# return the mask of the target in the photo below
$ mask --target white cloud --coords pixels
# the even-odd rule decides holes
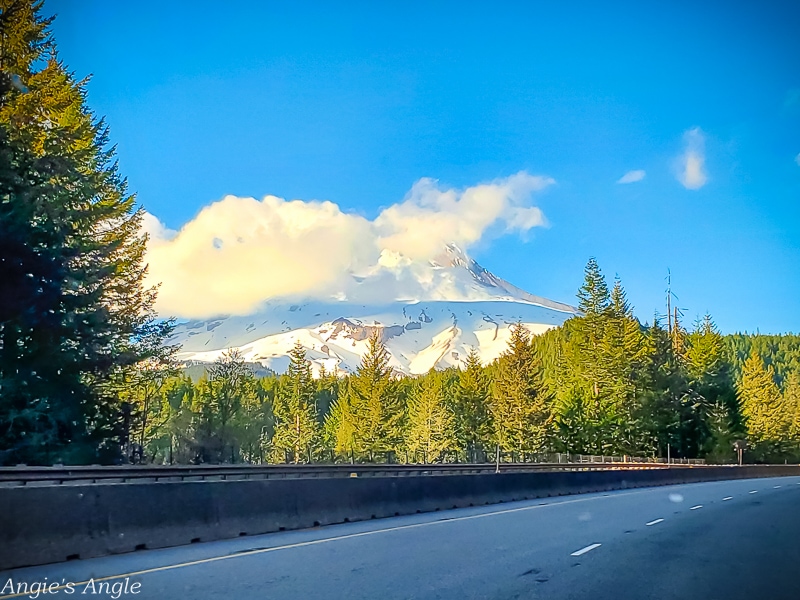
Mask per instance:
[[[800,166],[800,153],[797,153],[799,154],[795,157],[795,161],[798,166]]]
[[[684,133],[685,150],[680,159],[678,179],[685,188],[693,190],[697,190],[705,185],[708,178],[704,168],[705,158],[705,136],[700,128],[696,127],[689,130]]]
[[[555,180],[522,172],[504,179],[459,190],[441,190],[433,179],[418,180],[404,200],[383,210],[374,220],[344,212],[333,202],[286,200],[271,195],[259,200],[229,196],[208,206],[177,232],[166,229],[156,217],[147,213],[143,224],[150,237],[146,259],[149,265],[148,284],[160,283],[157,307],[161,314],[200,318],[221,314],[248,314],[269,298],[287,296],[330,298],[347,289],[353,273],[393,272],[395,282],[402,278],[398,270],[415,261],[426,261],[442,253],[444,244],[453,242],[466,250],[499,226],[507,232],[524,232],[547,223],[539,207],[531,206],[532,194],[553,184]]]
[[[647,173],[643,170],[633,170],[624,174],[616,183],[623,184],[627,184],[637,182],[643,180]]]

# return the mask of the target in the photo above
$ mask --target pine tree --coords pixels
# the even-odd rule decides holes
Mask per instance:
[[[437,462],[444,453],[455,445],[454,420],[451,409],[445,404],[443,375],[433,371],[419,379],[408,404],[407,428],[405,434],[406,447],[416,462]]]
[[[391,452],[396,454],[402,444],[404,408],[389,366],[389,355],[377,331],[370,336],[368,349],[357,371],[350,380],[349,409],[356,425],[355,438],[356,453],[372,461]]]
[[[262,461],[267,460],[273,456],[273,450],[272,441],[274,437],[275,429],[275,419],[274,410],[281,382],[281,378],[276,375],[259,378],[255,387],[255,396],[261,407],[262,414],[259,429],[258,442],[259,446],[258,451]]]
[[[642,389],[642,375],[647,358],[647,344],[641,325],[633,315],[620,280],[616,279],[610,296],[596,262],[592,260],[587,266],[585,282],[578,294],[585,314],[571,319],[564,325],[560,351],[553,365],[557,372],[555,416],[561,447],[569,452],[598,454],[633,453],[645,444],[645,426],[641,419]]]
[[[714,383],[727,378],[725,373],[727,360],[723,337],[718,331],[710,315],[706,314],[701,322],[697,323],[693,332],[688,335],[687,342],[686,356],[688,373],[692,380],[699,382],[704,381]]]
[[[275,432],[272,442],[274,458],[281,462],[288,454],[294,463],[311,461],[319,446],[319,429],[314,401],[315,385],[312,377],[310,363],[306,359],[306,352],[299,340],[290,352],[290,362],[284,384],[279,388],[274,407],[275,423]]]
[[[353,394],[349,378],[339,389],[339,394],[331,407],[330,411],[325,420],[324,433],[327,447],[332,448],[337,455],[353,460],[358,449],[357,431],[358,427],[351,405]]]
[[[699,448],[707,448],[716,447],[718,453],[723,451],[734,431],[740,427],[740,419],[734,384],[723,336],[717,330],[710,315],[706,315],[686,337],[684,356],[689,385],[691,389],[700,399],[698,413],[696,417],[696,443]]]
[[[587,263],[585,270],[584,284],[581,287],[578,293],[579,305],[579,310],[586,315],[599,315],[604,313],[608,310],[610,302],[610,297],[608,288],[604,277],[595,258],[591,257]]]
[[[599,355],[594,359],[600,367],[599,378],[602,382],[601,402],[605,420],[611,425],[602,432],[612,453],[632,454],[636,452],[644,443],[644,424],[640,421],[641,412],[640,407],[643,400],[643,388],[642,375],[648,356],[648,346],[640,323],[634,316],[619,278],[617,276],[612,290],[609,314],[605,321]]]
[[[161,430],[170,417],[169,404],[162,401],[164,388],[170,380],[177,375],[177,367],[171,354],[155,357],[141,362],[133,369],[129,371],[124,379],[126,386],[119,392],[126,412],[130,409],[130,417],[124,428],[124,441],[128,442],[127,455],[132,462],[139,462],[146,458],[146,450],[153,440],[161,435]]]
[[[626,293],[623,288],[619,276],[615,277],[613,288],[610,295],[610,301],[609,308],[613,317],[620,319],[632,316],[631,308],[628,302]]]
[[[703,454],[708,462],[715,463],[723,462],[730,459],[735,441],[743,437],[735,426],[729,410],[721,401],[706,409],[707,425],[710,435],[703,450]]]
[[[681,315],[676,306],[672,316],[671,340],[673,348],[673,353],[682,360],[686,361],[687,341],[688,333],[681,322]]]
[[[800,371],[796,370],[790,372],[787,376],[784,383],[783,398],[783,404],[786,410],[791,417],[790,434],[794,447],[795,454],[800,450]]]
[[[690,388],[684,360],[675,353],[672,338],[656,317],[647,332],[648,358],[644,368],[644,394],[641,408],[643,425],[648,437],[649,450],[659,457],[697,457],[699,451],[697,429],[697,419],[700,399]]]
[[[742,413],[746,421],[748,437],[764,456],[771,456],[781,453],[790,436],[792,415],[785,405],[779,389],[774,380],[774,371],[771,366],[765,367],[759,355],[754,350],[743,366],[742,377],[737,387],[737,391]]]
[[[467,460],[473,461],[478,458],[478,452],[483,453],[491,449],[492,437],[492,429],[491,412],[489,407],[490,385],[476,349],[472,348],[468,355],[463,369],[459,373],[454,392],[455,436],[458,444]]]
[[[160,436],[156,436],[144,450],[148,460],[159,464],[190,463],[196,459],[195,428],[199,421],[194,411],[198,389],[189,376],[183,374],[176,374],[165,382],[161,395],[161,410],[166,420],[160,430]]]
[[[259,464],[265,462],[265,450],[272,450],[271,442],[274,435],[275,426],[273,409],[275,404],[264,394],[259,381],[254,381],[249,391],[242,399],[241,407],[234,416],[230,423],[229,428],[232,438],[239,450],[240,459],[245,462]]]
[[[531,453],[541,452],[545,449],[550,431],[551,419],[542,384],[538,360],[531,345],[529,331],[520,323],[516,323],[512,328],[507,350],[498,361],[497,375],[494,383],[491,404],[491,409],[496,442],[504,452]]]
[[[207,375],[200,380],[193,408],[197,423],[195,462],[235,462],[238,452],[237,441],[233,436],[232,426],[242,408],[254,394],[254,379],[242,356],[241,352],[235,349],[228,349],[209,367]]]
[[[42,4],[28,0],[0,0],[0,258],[0,463],[103,462],[118,460],[124,425],[116,386],[125,371],[149,356],[149,352],[168,334],[169,324],[157,321],[152,309],[156,291],[143,289],[145,236],[140,233],[141,215],[117,170],[104,121],[96,119],[85,103],[85,81],[76,81],[58,59],[49,29],[52,20],[41,16]]]
[[[578,292],[579,308],[583,314],[575,331],[573,349],[577,354],[570,357],[580,362],[586,379],[590,385],[591,393],[594,398],[600,395],[603,376],[602,365],[598,363],[596,359],[600,354],[600,348],[605,332],[605,328],[609,314],[611,300],[606,282],[595,259],[591,258],[587,264],[585,271],[584,283]]]
[[[316,380],[314,399],[315,410],[318,422],[322,425],[330,411],[338,395],[339,380],[335,372],[330,372],[322,365],[320,369],[318,378]]]

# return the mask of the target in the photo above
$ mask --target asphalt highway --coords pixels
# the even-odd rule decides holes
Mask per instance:
[[[11,596],[7,583],[73,583],[74,594],[62,587],[38,598],[115,597],[145,599],[364,599],[566,599],[795,600],[800,598],[800,476],[669,486],[510,503],[294,531],[28,568],[0,573],[0,600]]]

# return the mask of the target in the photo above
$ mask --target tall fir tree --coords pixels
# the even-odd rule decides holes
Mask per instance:
[[[742,414],[745,419],[748,437],[759,455],[766,457],[778,456],[784,452],[787,443],[790,439],[792,415],[784,403],[784,399],[775,381],[773,367],[765,367],[760,356],[754,350],[743,366],[741,379],[737,387],[737,392]]]
[[[485,456],[486,452],[491,450],[493,433],[491,414],[489,403],[490,395],[490,384],[476,349],[471,347],[463,368],[459,373],[455,387],[453,400],[455,420],[454,424],[456,441],[465,459],[469,461],[474,461]]]
[[[403,433],[404,406],[389,364],[389,355],[379,333],[375,332],[369,337],[367,350],[356,373],[350,379],[348,409],[356,424],[354,435],[355,454],[370,460],[378,460],[391,452],[396,455],[402,445]]]
[[[632,310],[621,282],[620,277],[616,275],[610,296],[609,308],[612,315],[616,318],[623,318],[632,316]]]
[[[329,371],[322,365],[319,371],[315,386],[314,403],[318,423],[322,426],[334,403],[337,397],[340,383],[335,371]]]
[[[312,461],[320,446],[320,434],[315,405],[315,383],[312,377],[311,368],[303,345],[298,341],[290,352],[290,361],[285,380],[279,389],[274,405],[275,431],[272,443],[274,456],[277,462],[282,462],[287,456],[295,463]]]
[[[116,387],[124,371],[146,358],[169,331],[169,324],[157,320],[153,311],[155,291],[143,288],[145,238],[140,229],[142,216],[119,174],[105,124],[93,115],[85,102],[85,81],[77,81],[59,59],[49,29],[52,19],[42,16],[42,3],[25,0],[0,0],[0,257],[0,463],[105,462],[119,460],[123,423]]]
[[[647,331],[648,357],[643,373],[645,377],[645,387],[642,405],[642,417],[646,438],[642,449],[648,454],[659,457],[689,455],[682,440],[683,423],[687,417],[687,407],[692,406],[688,395],[688,384],[682,362],[675,356],[670,335],[656,316]]]
[[[579,308],[583,314],[575,331],[573,349],[578,354],[571,357],[579,362],[586,379],[589,383],[592,396],[596,398],[600,395],[603,382],[602,365],[596,359],[599,355],[611,304],[611,300],[607,284],[595,258],[590,258],[585,268],[584,282],[578,292]]]
[[[199,383],[199,392],[196,396],[194,412],[197,416],[198,435],[196,441],[195,462],[235,462],[238,455],[237,441],[233,435],[232,426],[243,407],[255,393],[253,376],[246,364],[240,351],[236,349],[228,349],[209,368],[207,374]]]
[[[607,284],[598,264],[595,258],[591,257],[587,263],[584,274],[584,282],[578,293],[579,309],[585,315],[600,315],[604,313],[608,310],[611,300]]]
[[[697,443],[700,452],[706,453],[725,454],[735,431],[741,427],[741,420],[738,409],[735,386],[723,337],[717,329],[710,315],[706,314],[700,322],[696,323],[693,331],[686,335],[684,357],[689,386],[699,399],[698,410],[695,416]]]
[[[451,409],[446,403],[444,387],[444,377],[442,373],[433,371],[419,379],[408,403],[405,436],[406,447],[413,462],[437,462],[442,458],[445,451],[452,449],[455,445],[454,417]]]
[[[687,343],[685,355],[688,373],[692,381],[717,388],[727,387],[730,378],[726,368],[728,363],[724,339],[717,329],[710,315],[706,314],[700,322],[696,323],[694,329],[687,337]]]
[[[558,373],[557,378],[555,413],[561,448],[569,452],[599,454],[632,454],[641,447],[646,436],[640,408],[643,401],[641,377],[647,357],[646,339],[639,322],[633,315],[620,280],[617,278],[610,294],[596,262],[593,258],[587,265],[584,284],[577,294],[584,313],[569,320],[563,327],[561,350],[554,365]]]
[[[351,401],[353,394],[349,377],[344,383],[338,387],[339,392],[325,420],[323,433],[325,441],[327,447],[333,450],[336,455],[354,461],[358,446],[357,434],[358,424],[352,410]]]
[[[645,425],[640,418],[644,384],[642,376],[648,357],[648,344],[641,325],[634,316],[621,282],[617,276],[612,289],[609,312],[604,329],[600,355],[596,358],[602,369],[604,409],[612,427],[604,433],[611,443],[610,450],[614,453],[631,454],[636,452],[643,446]]]
[[[491,410],[496,442],[503,451],[521,454],[542,452],[547,448],[552,420],[549,407],[542,382],[539,361],[531,344],[529,331],[520,323],[512,325],[507,351],[498,359],[497,372],[492,391]]]
[[[244,395],[240,408],[230,422],[229,429],[239,451],[240,459],[245,462],[258,464],[265,462],[272,447],[271,441],[274,436],[275,425],[274,410],[274,399],[265,394],[260,381],[253,381],[248,393]]]
[[[162,409],[168,416],[166,422],[161,430],[162,435],[151,442],[151,446],[145,449],[149,455],[161,459],[153,462],[171,464],[176,463],[189,463],[192,458],[189,439],[192,433],[193,416],[191,410],[196,389],[191,379],[184,374],[180,374],[166,381],[162,393]]]
[[[796,455],[800,452],[800,370],[795,370],[788,373],[784,381],[783,398],[783,402],[784,408],[791,417],[790,434],[794,447],[793,449]]]
[[[126,419],[123,429],[123,440],[127,458],[132,462],[147,461],[146,448],[155,439],[161,436],[161,430],[171,416],[170,405],[162,401],[164,388],[178,373],[177,365],[170,354],[142,361],[126,373],[123,380],[126,384],[120,390],[120,398],[123,402],[123,409]]]

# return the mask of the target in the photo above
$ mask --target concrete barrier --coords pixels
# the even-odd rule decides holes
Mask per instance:
[[[0,488],[0,570],[133,551],[322,525],[535,498],[670,484],[763,477],[800,475],[799,466],[748,466],[740,467],[686,467],[644,470],[509,473],[441,476],[260,480],[33,486]]]

